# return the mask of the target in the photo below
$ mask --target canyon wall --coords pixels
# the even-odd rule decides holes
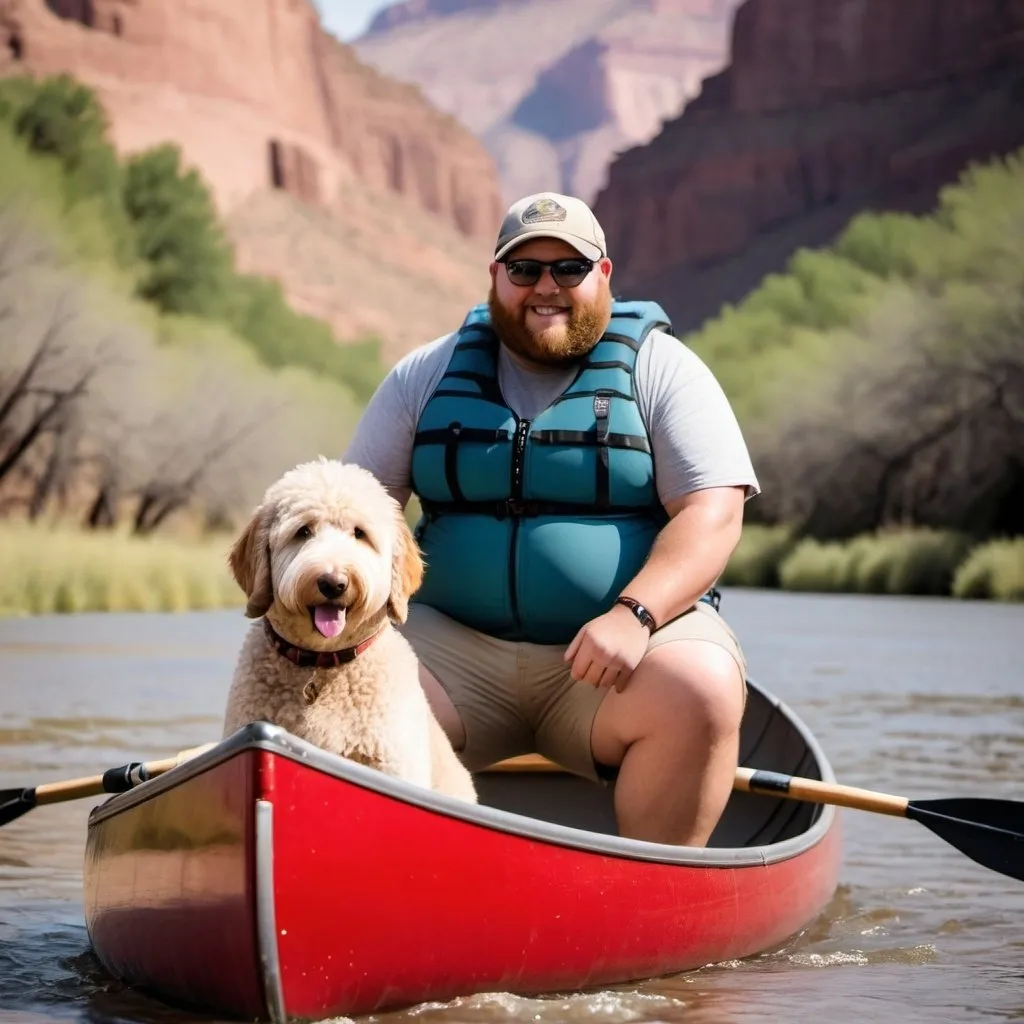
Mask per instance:
[[[941,186],[954,180],[968,162],[990,159],[1024,145],[1024,0],[747,0],[735,14],[729,67],[704,81],[700,95],[649,144],[624,153],[611,165],[608,184],[596,201],[596,211],[607,232],[619,291],[660,299],[681,329],[693,328],[727,302],[737,301],[802,245],[826,245],[857,212],[868,209],[928,210]]]
[[[508,201],[533,191],[552,189],[592,198],[604,182],[607,166],[616,152],[653,138],[666,118],[675,117],[706,75],[721,68],[725,60],[730,19],[738,0],[408,0],[380,11],[366,35],[354,44],[360,57],[394,77],[416,83],[437,107],[448,111],[479,135],[497,161],[505,197]]]
[[[128,152],[168,140],[179,142],[189,161],[200,169],[223,209],[229,209],[261,189],[278,187],[313,203],[331,204],[350,178],[399,193],[451,222],[466,235],[491,235],[500,212],[492,162],[481,144],[412,88],[395,83],[357,61],[352,51],[324,32],[309,0],[45,0],[2,0],[0,22],[10,56],[5,72],[21,67],[39,74],[68,72],[95,88],[109,113],[117,146]]]
[[[0,73],[71,74],[94,89],[109,115],[114,145],[127,154],[170,140],[181,147],[186,163],[199,169],[231,228],[241,267],[280,279],[295,306],[328,320],[342,339],[373,329],[382,335],[390,356],[458,324],[468,303],[479,299],[485,260],[504,209],[493,161],[482,144],[453,118],[432,106],[414,86],[398,83],[360,62],[352,50],[326,33],[310,0],[0,0]]]

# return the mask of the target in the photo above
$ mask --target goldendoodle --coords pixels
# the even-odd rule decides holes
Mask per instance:
[[[421,555],[399,507],[373,475],[362,468],[323,458],[297,466],[272,485],[230,553],[230,568],[248,598],[246,614],[255,620],[243,643],[228,699],[224,735],[258,719],[274,723],[322,748],[404,780],[473,802],[476,798],[473,782],[431,711],[418,680],[418,662],[409,644],[391,624],[405,621],[410,596],[420,584],[424,570]]]

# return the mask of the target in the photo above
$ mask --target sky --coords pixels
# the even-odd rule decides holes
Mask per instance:
[[[355,38],[365,30],[373,16],[378,11],[393,4],[397,0],[315,0],[322,13],[325,27],[335,35],[347,41]]]

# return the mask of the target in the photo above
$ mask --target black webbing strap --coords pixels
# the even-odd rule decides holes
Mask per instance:
[[[468,370],[455,370],[453,371],[448,371],[443,375],[448,379],[454,379],[465,380],[477,384],[483,392],[492,379],[491,375]]]
[[[609,419],[610,397],[605,394],[599,394],[594,396],[593,407],[596,424],[596,443],[599,447],[597,452],[595,485],[596,505],[597,509],[603,512],[609,507],[610,501]]]
[[[638,351],[640,347],[640,342],[626,335],[609,332],[602,337],[601,341],[610,341],[623,344],[635,351]],[[632,318],[639,318],[636,315]]]
[[[533,443],[553,445],[573,445],[588,446],[603,445],[609,448],[622,448],[650,453],[650,445],[646,436],[610,432],[606,432],[603,440],[599,439],[599,435],[592,431],[548,430],[539,430],[531,433],[530,438]],[[598,399],[605,396],[597,395],[595,399],[595,416]]]
[[[633,368],[631,364],[618,360],[586,360],[580,365],[581,372],[586,370],[597,369],[620,369],[628,372],[632,372]]]
[[[510,440],[509,430],[503,428],[487,429],[460,426],[458,437],[459,443],[474,442],[491,443]],[[447,445],[452,440],[452,430],[450,426],[443,428],[438,428],[420,431],[415,435],[414,446],[433,444]]]
[[[444,470],[446,482],[453,499],[456,503],[463,502],[465,498],[458,481],[458,446],[462,429],[462,424],[456,421],[449,424],[445,446]]]
[[[462,501],[440,502],[421,499],[421,509],[429,521],[445,513],[486,515],[500,520],[513,517],[524,518],[543,516],[562,516],[595,517],[613,514],[641,514],[646,510],[635,506],[609,506],[600,510],[592,503],[534,501],[526,499],[509,499],[502,501]]]

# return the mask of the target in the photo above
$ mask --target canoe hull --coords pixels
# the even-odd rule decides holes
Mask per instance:
[[[111,974],[169,1000],[253,1019],[310,1019],[359,1014],[482,991],[536,993],[585,989],[673,973],[770,949],[801,930],[825,907],[835,889],[841,856],[837,816],[826,808],[806,835],[754,850],[686,850],[599,836],[486,807],[477,808],[396,783],[360,766],[326,757],[331,771],[310,763],[316,757],[305,744],[272,727],[256,724],[180,770],[98,808],[90,821],[85,870],[86,920],[94,950]]]

